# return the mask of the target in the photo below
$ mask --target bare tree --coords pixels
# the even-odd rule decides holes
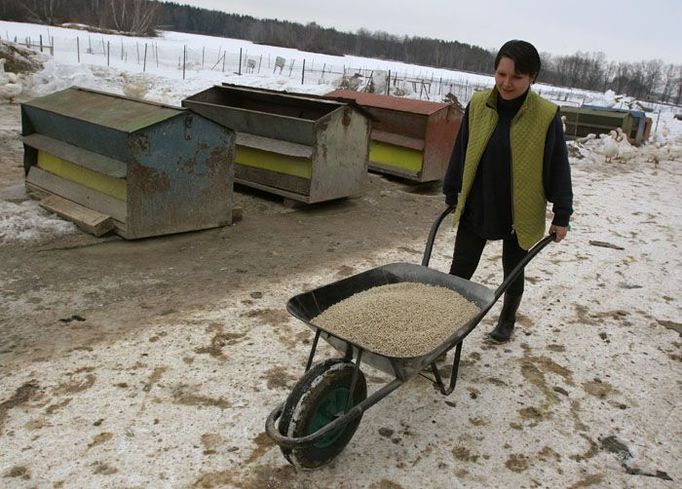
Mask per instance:
[[[663,87],[661,91],[661,97],[663,101],[670,101],[674,94],[677,80],[677,68],[674,64],[670,64],[665,67],[663,74]]]
[[[662,60],[658,59],[654,59],[643,64],[643,73],[644,83],[648,88],[649,96],[655,96],[659,91],[663,75],[663,68],[664,64]]]
[[[30,1],[20,2],[20,3],[27,13],[29,17],[29,19],[35,22],[53,24],[56,22],[56,15],[59,9],[59,0],[34,0]]]
[[[150,34],[155,27],[158,16],[160,5],[156,2],[153,3],[146,0],[109,0],[107,9],[110,15],[111,27],[117,30],[140,35]]]

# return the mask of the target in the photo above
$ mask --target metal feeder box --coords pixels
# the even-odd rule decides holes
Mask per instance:
[[[442,179],[445,173],[463,114],[460,108],[452,104],[401,98],[342,89],[334,91],[325,96],[331,99],[353,101],[370,113],[373,118],[369,159],[369,168],[375,171],[393,175],[418,182],[428,182]]]
[[[650,134],[652,120],[642,111],[622,109],[617,109],[595,106],[584,105],[580,107],[564,106],[560,107],[561,114],[566,116],[566,138],[574,138],[583,137],[591,133],[598,134],[607,133],[620,127],[630,143],[636,145],[640,145],[647,141]]]
[[[22,132],[25,151],[24,162],[27,190],[35,196],[42,198],[41,205],[71,220],[89,232],[99,235],[111,230],[128,239],[132,239],[223,226],[232,222],[233,200],[233,171],[234,133],[215,123],[185,109],[146,102],[121,96],[73,87],[21,104]]]
[[[183,105],[212,120],[236,131],[235,182],[304,203],[313,203],[357,195],[362,192],[366,180],[370,125],[368,117],[351,105],[319,98],[237,86],[215,86],[183,100]]]

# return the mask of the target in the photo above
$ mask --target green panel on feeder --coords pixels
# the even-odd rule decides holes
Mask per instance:
[[[369,158],[370,162],[374,162],[380,164],[390,166],[416,173],[422,171],[423,159],[423,152],[416,150],[373,140],[370,146]]]
[[[122,201],[126,201],[127,197],[127,184],[126,180],[112,177],[75,164],[52,155],[43,151],[38,151],[37,166],[42,169],[72,182],[77,183]]]
[[[296,157],[249,147],[237,145],[235,153],[235,162],[241,165],[253,167],[308,179],[311,179],[312,173],[312,161],[308,158]]]

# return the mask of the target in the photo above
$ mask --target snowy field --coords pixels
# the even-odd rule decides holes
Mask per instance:
[[[263,432],[264,417],[284,398],[301,373],[312,335],[283,308],[292,295],[387,262],[418,262],[428,226],[443,205],[439,192],[413,194],[400,184],[372,174],[368,192],[354,202],[298,212],[257,196],[241,196],[245,220],[229,229],[135,242],[93,239],[84,245],[79,231],[20,196],[21,178],[0,182],[0,412],[0,488],[150,487],[155,488],[394,489],[423,487],[672,488],[680,487],[682,335],[680,295],[682,288],[682,122],[673,118],[680,108],[654,106],[652,139],[640,148],[618,141],[616,155],[607,162],[607,137],[569,143],[576,209],[568,239],[550,247],[532,265],[517,330],[509,345],[493,346],[483,338],[494,322],[497,306],[465,342],[457,390],[446,399],[420,378],[410,382],[366,413],[355,437],[335,463],[315,472],[294,472]],[[314,94],[335,90],[345,69],[398,73],[407,77],[450,80],[468,87],[493,86],[490,77],[361,58],[325,56],[231,40],[169,32],[154,40],[95,34],[79,30],[0,22],[1,39],[54,39],[54,57],[43,53],[44,70],[25,80],[20,101],[75,85],[122,94],[123,74],[149,85],[147,99],[173,104],[194,93],[223,82]],[[20,168],[18,107],[2,101],[0,167]],[[535,89],[560,103],[614,105],[634,104],[625,97],[537,85]],[[500,281],[498,243],[490,246],[474,279],[492,288]],[[433,268],[447,269],[455,230],[446,227],[433,255]],[[261,60],[260,72],[237,74],[240,47],[243,59]],[[253,256],[247,237],[277,244],[260,256]],[[367,369],[370,390],[380,385],[382,374]],[[272,70],[277,55],[287,60],[282,72]],[[387,229],[394,229],[394,242],[381,241]],[[150,56],[146,68],[142,58],[145,42]],[[187,51],[185,79],[179,61]],[[303,59],[310,73],[301,84]],[[409,97],[421,95],[404,84]],[[109,67],[103,48],[110,45]]]

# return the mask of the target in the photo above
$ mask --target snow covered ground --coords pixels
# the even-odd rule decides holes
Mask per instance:
[[[396,489],[414,487],[598,487],[667,488],[679,487],[682,420],[680,416],[682,251],[682,121],[674,120],[675,108],[655,106],[653,140],[638,148],[619,141],[617,156],[607,163],[603,137],[570,143],[576,210],[568,240],[545,251],[528,272],[529,287],[513,342],[499,348],[484,342],[497,308],[466,341],[459,387],[449,399],[436,394],[428,383],[416,379],[367,412],[354,439],[335,463],[314,473],[294,473],[262,432],[265,415],[283,399],[300,372],[311,336],[282,309],[292,294],[368,268],[395,261],[416,262],[423,238],[401,233],[399,247],[377,248],[369,235],[361,257],[329,254],[329,261],[272,278],[288,251],[276,248],[265,258],[276,264],[225,292],[225,297],[193,308],[176,309],[177,294],[192,294],[181,285],[200,272],[201,261],[226,247],[207,240],[211,233],[134,243],[109,243],[50,261],[40,244],[80,233],[70,225],[44,212],[34,202],[5,196],[0,202],[0,254],[13,263],[0,269],[3,297],[0,309],[0,487],[187,487]],[[161,59],[143,74],[136,50],[151,40],[91,35],[90,45],[85,31],[0,22],[1,38],[55,38],[55,57],[44,56],[45,69],[27,81],[24,97],[42,95],[74,85],[122,93],[122,71],[150,83],[149,99],[171,103],[218,83],[225,82],[322,95],[338,86],[340,74],[322,76],[321,69],[365,68],[462,81],[473,86],[491,86],[490,77],[359,58],[323,56],[229,40],[167,32],[153,41]],[[414,217],[427,223],[442,204],[441,195],[412,195],[395,183],[373,176],[383,190],[365,195],[351,207],[319,215],[277,211],[267,217],[270,227],[282,221],[293,229],[308,218],[343,223],[343,214],[364,205],[378,215],[383,201],[403,202]],[[108,270],[95,269],[102,282],[80,277],[94,261],[131,252],[132,263],[173,250],[194,250],[199,252],[191,265],[169,262],[157,273],[107,276]],[[155,311],[126,333],[79,344],[50,358],[40,337],[60,345],[79,328],[95,337],[127,315],[136,294],[140,289],[141,308]],[[239,47],[249,59],[284,57],[320,69],[301,85],[301,73],[261,68],[260,73],[236,75]],[[614,95],[536,86],[560,102],[617,103]],[[500,282],[498,243],[491,245],[474,279],[491,287]],[[446,270],[455,231],[447,228],[434,253],[432,267]],[[2,143],[19,137],[17,116],[0,118]],[[229,236],[226,259],[238,260],[239,233],[248,233],[248,219]],[[102,38],[113,48],[124,44],[124,56],[105,57],[96,47]],[[157,315],[149,296],[167,290],[165,309]],[[184,79],[177,63],[188,45],[191,66]],[[1,165],[21,165],[20,157],[1,149]],[[59,324],[76,305],[87,320]],[[107,294],[120,289],[126,301],[103,307]],[[225,73],[209,66],[220,58],[218,51],[227,52]],[[324,234],[298,240],[324,240],[331,251],[340,245]],[[11,195],[19,182],[0,182],[0,194]],[[376,387],[382,378],[369,370],[370,387]],[[200,295],[223,285],[218,277]],[[44,264],[41,274],[33,271],[30,260]],[[253,211],[278,206],[254,202]],[[52,279],[60,265],[71,273]],[[73,44],[79,38],[81,62]],[[397,219],[384,209],[392,224]]]

